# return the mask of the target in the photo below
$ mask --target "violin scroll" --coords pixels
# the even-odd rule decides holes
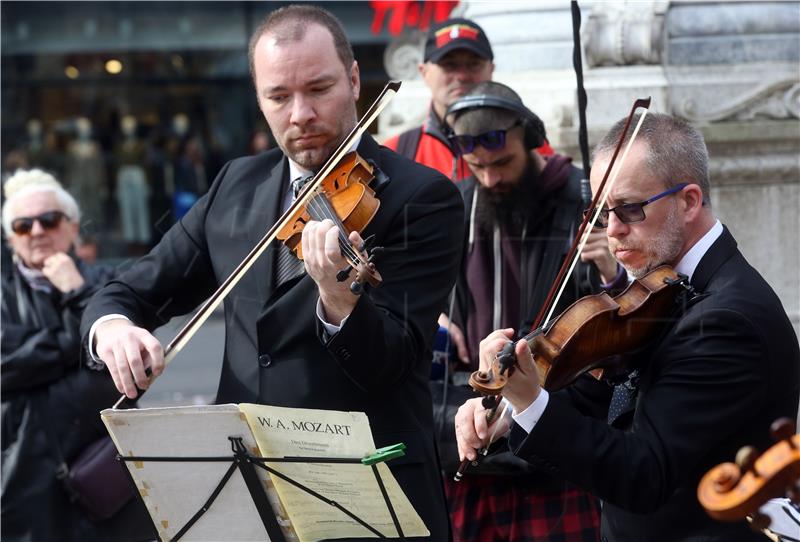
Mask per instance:
[[[757,509],[770,499],[786,495],[796,504],[800,502],[800,434],[795,434],[795,421],[782,417],[771,425],[771,433],[778,442],[760,456],[753,447],[743,447],[737,454],[736,463],[724,463],[714,467],[705,474],[699,483],[697,493],[699,502],[712,518],[722,521],[739,521],[751,514],[756,522],[764,519]]]

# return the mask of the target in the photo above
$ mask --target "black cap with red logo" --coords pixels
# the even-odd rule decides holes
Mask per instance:
[[[487,60],[493,60],[493,54],[491,46],[482,28],[473,21],[462,18],[451,18],[435,25],[429,30],[425,46],[424,57],[424,62],[437,62],[444,56],[453,50],[466,49]]]

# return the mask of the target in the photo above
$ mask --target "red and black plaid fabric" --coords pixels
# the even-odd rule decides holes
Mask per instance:
[[[588,493],[568,486],[562,491],[543,492],[537,485],[535,478],[530,476],[506,477],[467,475],[458,483],[445,479],[445,486],[455,542],[595,542],[599,541],[600,513],[599,501]]]

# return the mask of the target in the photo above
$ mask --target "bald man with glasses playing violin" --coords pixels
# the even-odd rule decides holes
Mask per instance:
[[[770,445],[769,425],[779,417],[797,416],[800,358],[797,337],[776,294],[739,251],[732,235],[714,216],[709,195],[708,154],[701,134],[686,123],[665,114],[648,113],[641,129],[620,172],[597,223],[606,231],[610,250],[631,276],[639,278],[663,263],[688,278],[671,314],[664,315],[664,326],[649,345],[627,357],[627,371],[616,386],[607,385],[604,393],[584,377],[563,390],[549,393],[542,388],[527,342],[519,341],[515,348],[518,366],[502,393],[513,407],[509,444],[515,455],[598,496],[603,501],[601,541],[720,541],[763,540],[744,523],[717,523],[704,513],[695,495],[699,479],[712,466],[731,459],[744,444],[764,449]],[[472,460],[489,431],[479,399],[462,405],[455,419],[460,457]],[[591,179],[593,189],[597,190],[623,128],[624,118],[597,145]],[[481,341],[480,364],[484,369],[513,335],[512,329],[498,329]],[[501,420],[500,435],[509,428],[509,422]]]

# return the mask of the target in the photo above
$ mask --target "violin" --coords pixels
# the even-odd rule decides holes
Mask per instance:
[[[766,528],[769,524],[769,517],[759,513],[758,508],[770,499],[786,494],[795,505],[800,505],[800,434],[795,434],[795,422],[787,417],[774,421],[770,428],[771,434],[777,442],[760,456],[755,448],[748,446],[738,450],[735,463],[723,463],[714,467],[705,474],[698,485],[697,494],[699,502],[712,518],[722,521],[739,521],[751,515],[753,527],[760,529]]]
[[[351,268],[356,269],[356,278],[350,289],[357,294],[361,292],[366,281],[374,288],[381,283],[382,279],[373,261],[379,250],[373,251],[368,257],[364,254],[366,246],[352,248],[347,238],[347,232],[355,231],[362,232],[376,214],[380,205],[370,184],[375,177],[373,165],[364,160],[357,152],[353,151],[343,157],[335,169],[324,178],[313,194],[300,193],[298,197],[307,197],[307,205],[298,207],[288,215],[285,225],[276,233],[277,239],[282,242],[301,260],[303,259],[301,238],[304,227],[311,220],[321,221],[330,218],[339,228],[339,242],[342,253],[349,261],[349,267],[337,274],[337,279],[341,282],[348,276]]]
[[[540,327],[523,337],[529,344],[543,387],[549,391],[555,391],[568,385],[585,372],[600,368],[613,356],[638,350],[650,342],[661,328],[665,317],[674,304],[677,291],[685,284],[686,277],[678,274],[668,266],[660,266],[633,282],[621,293],[612,298],[605,292],[584,297],[574,302],[546,328]],[[514,365],[514,343],[510,342],[501,351],[489,371],[476,371],[470,378],[470,386],[483,395],[499,395],[505,385]]]

